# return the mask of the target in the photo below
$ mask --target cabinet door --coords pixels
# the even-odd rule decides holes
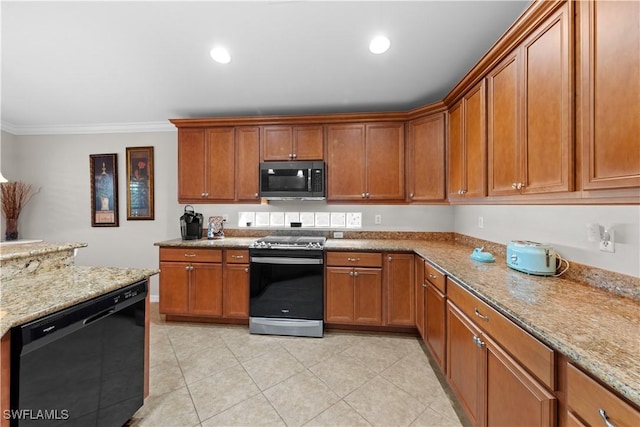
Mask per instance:
[[[236,177],[235,181],[236,185],[236,200],[241,201],[252,201],[259,202],[258,192],[259,180],[259,127],[240,127],[236,129],[236,147],[235,170]]]
[[[235,196],[235,153],[234,128],[211,128],[207,130],[207,180],[206,199],[211,200],[234,200]]]
[[[481,337],[486,346],[486,416],[485,425],[490,426],[555,426],[555,410],[556,402],[555,397],[534,379],[496,344],[487,337]]]
[[[184,315],[189,313],[189,294],[190,264],[179,262],[160,262],[160,269],[161,271],[159,281],[159,312],[163,314],[173,314]]]
[[[205,130],[200,128],[180,128],[178,131],[178,200],[183,203],[190,201],[203,199],[205,196]]]
[[[425,316],[426,314],[425,326],[426,342],[434,358],[444,373],[445,372],[446,336],[446,296],[438,290],[434,285],[429,284],[426,289],[425,295],[426,303]]]
[[[386,254],[385,279],[386,297],[386,324],[397,326],[415,326],[415,297],[414,274],[414,255],[410,254]]]
[[[360,124],[354,125],[331,125],[327,127],[327,198],[332,201],[349,200],[363,200],[366,191],[365,176],[365,126]]]
[[[579,81],[580,116],[578,121],[579,137],[582,147],[582,186],[585,190],[640,187],[640,145],[638,141],[640,130],[640,56],[640,3],[636,1],[613,2],[607,1],[577,2],[579,9]]]
[[[212,263],[194,263],[191,272],[190,303],[190,313],[195,315],[222,316],[222,264]]]
[[[382,325],[382,304],[381,300],[382,294],[382,270],[377,268],[355,268],[353,272],[354,276],[354,295],[355,299],[354,320],[354,324]]]
[[[568,191],[573,191],[574,169],[572,119],[573,86],[570,82],[573,75],[569,38],[571,34],[568,4],[560,9],[552,16],[536,31],[525,40],[522,51],[524,96],[524,135],[522,139],[522,173],[523,193],[542,193]],[[636,14],[636,35],[639,20]],[[635,83],[640,80],[636,72]]]
[[[409,138],[407,150],[408,200],[414,202],[445,200],[445,113],[438,113],[433,115],[409,122]]]
[[[353,269],[346,267],[327,267],[326,272],[325,321],[328,323],[343,323],[350,324],[354,322],[354,310],[355,306],[354,295],[354,282]]]
[[[448,199],[453,200],[458,199],[462,197],[461,191],[464,189],[464,150],[463,139],[464,135],[463,130],[463,104],[461,100],[449,112],[449,131],[448,139],[449,143],[448,158]]]
[[[475,342],[481,336],[480,332],[471,321],[450,302],[447,302],[447,377],[451,386],[474,426],[480,425],[481,411],[484,404],[484,392],[483,388],[484,380],[483,351]]]
[[[365,148],[366,170],[366,200],[403,200],[405,196],[404,186],[405,176],[404,161],[405,157],[404,140],[404,125],[400,123],[378,123],[366,125],[366,141]]]
[[[424,266],[425,262],[423,258],[415,255],[414,267],[415,277],[414,281],[415,285],[415,315],[416,319],[415,321],[416,327],[422,339],[426,341],[425,319],[426,291],[426,283],[424,273]]]
[[[263,129],[262,156],[264,161],[289,160],[293,160],[293,132],[291,126],[265,126]]]
[[[521,180],[520,144],[521,136],[519,132],[520,110],[518,106],[519,96],[519,62],[517,52],[514,52],[506,58],[487,75],[488,85],[488,191],[489,195],[501,195],[519,193],[513,185]]]
[[[227,264],[225,267],[225,272],[223,288],[223,316],[227,318],[248,319],[249,315],[249,264]]]
[[[465,184],[464,188],[465,192],[465,197],[484,197],[486,194],[486,129],[485,84],[483,79],[481,83],[464,96],[464,134]]]
[[[324,157],[324,129],[322,125],[313,126],[310,125],[306,126],[293,126],[293,152],[295,155],[295,160],[322,160]]]

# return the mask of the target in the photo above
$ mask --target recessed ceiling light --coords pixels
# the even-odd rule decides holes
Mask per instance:
[[[372,53],[376,54],[380,54],[385,52],[389,49],[390,45],[390,41],[387,37],[383,36],[377,36],[370,42],[369,49]]]
[[[228,52],[225,48],[221,47],[217,47],[210,50],[210,56],[217,62],[222,64],[226,64],[230,62],[231,58]]]

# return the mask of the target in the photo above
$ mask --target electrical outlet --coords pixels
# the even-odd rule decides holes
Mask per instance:
[[[226,214],[222,214],[223,221],[227,222],[228,220],[229,215],[225,213]]]
[[[604,230],[600,241],[599,246],[600,251],[604,252],[615,253],[615,246],[614,229],[610,230]]]
[[[484,228],[484,221],[482,216],[479,216],[478,219],[478,228],[480,228],[480,229]]]
[[[374,222],[376,225],[380,225],[382,222],[382,216],[380,214],[376,214],[374,218]]]
[[[342,239],[343,237],[343,232],[339,231],[335,231],[333,234],[333,237],[337,239]]]

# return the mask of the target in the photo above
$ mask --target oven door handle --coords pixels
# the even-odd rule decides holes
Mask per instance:
[[[251,257],[251,263],[264,264],[277,264],[300,265],[319,265],[323,264],[323,258],[304,258],[282,257]]]

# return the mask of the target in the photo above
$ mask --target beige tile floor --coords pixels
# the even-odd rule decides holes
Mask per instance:
[[[339,332],[326,332],[322,339],[311,338],[250,335],[246,326],[233,326],[170,322],[165,322],[158,313],[157,304],[152,304],[150,352],[150,395],[129,424],[136,426],[352,426],[462,426],[461,422],[417,338],[410,337]]]

